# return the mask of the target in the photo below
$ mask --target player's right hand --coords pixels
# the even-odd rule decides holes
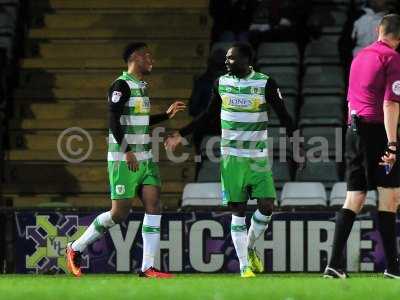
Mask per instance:
[[[182,136],[178,133],[180,132],[174,132],[173,134],[168,136],[165,141],[164,144],[165,148],[168,150],[174,151],[176,147],[180,144],[182,140]]]
[[[381,162],[378,164],[385,167],[386,174],[389,174],[392,168],[395,163],[397,158],[396,159],[396,154],[388,152],[384,152],[386,153],[381,157]]]
[[[134,172],[138,170],[139,168],[139,164],[134,153],[131,151],[129,151],[125,153],[126,162],[129,170]]]

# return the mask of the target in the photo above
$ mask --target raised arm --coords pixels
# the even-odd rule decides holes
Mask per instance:
[[[222,101],[220,96],[218,92],[218,79],[214,85],[211,102],[206,110],[194,119],[188,124],[176,132],[175,132],[169,137],[167,139],[164,146],[168,149],[174,150],[179,143],[181,143],[182,137],[186,136],[190,134],[197,128],[202,128],[210,124],[215,118],[219,117]]]
[[[165,113],[155,114],[150,116],[150,120],[149,121],[150,125],[154,125],[167,120],[173,118],[177,112],[182,111],[186,109],[186,106],[184,102],[178,100],[171,104]]]

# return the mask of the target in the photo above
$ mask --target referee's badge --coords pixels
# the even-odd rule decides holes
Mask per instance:
[[[398,81],[393,82],[392,86],[392,90],[395,95],[400,96],[400,80],[396,80]]]
[[[120,99],[122,95],[122,93],[118,91],[114,91],[112,95],[111,101],[114,103],[117,103]]]

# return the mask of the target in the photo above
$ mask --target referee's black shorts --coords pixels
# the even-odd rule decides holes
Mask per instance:
[[[362,191],[373,190],[378,187],[385,187],[389,188],[400,187],[400,164],[398,159],[390,172],[387,176],[384,167],[379,165],[387,147],[387,138],[384,126],[383,124],[370,123],[360,122],[356,133],[349,127],[346,134],[346,147],[345,151],[346,171],[347,191]],[[398,147],[398,153],[397,158],[399,159],[400,150]]]

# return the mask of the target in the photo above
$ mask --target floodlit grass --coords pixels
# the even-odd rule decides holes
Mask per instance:
[[[383,279],[381,274],[353,274],[349,280],[331,280],[321,278],[319,274],[271,274],[259,275],[255,278],[243,279],[237,274],[193,274],[179,275],[175,278],[162,280],[139,278],[135,275],[108,275],[86,275],[81,278],[76,278],[66,275],[0,275],[0,299],[5,299],[43,300],[48,299],[57,300],[72,299],[76,300],[103,299],[171,299],[178,300],[183,299],[200,300],[213,299],[244,300],[261,299],[265,300],[276,299],[294,300],[301,299],[322,299],[326,300],[335,299],[371,299],[375,300],[386,299],[394,300],[400,298],[400,280],[393,280]]]

